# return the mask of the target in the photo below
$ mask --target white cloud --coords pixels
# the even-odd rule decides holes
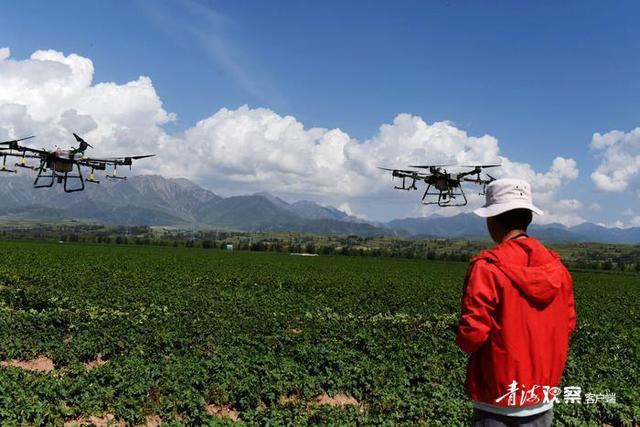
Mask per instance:
[[[620,131],[615,130],[604,134],[596,133],[592,136],[591,146],[593,149],[600,150],[608,148],[616,143],[625,136],[625,133]]]
[[[584,206],[577,200],[558,200],[558,193],[566,181],[575,179],[579,172],[573,159],[556,157],[547,171],[538,172],[528,163],[516,162],[501,155],[497,139],[491,135],[471,136],[450,122],[428,123],[418,116],[399,113],[391,123],[382,125],[375,136],[360,142],[340,129],[307,128],[294,117],[280,115],[269,109],[244,106],[234,109],[223,109],[197,123],[179,136],[166,134],[162,126],[176,117],[165,110],[150,78],[143,76],[123,84],[93,82],[94,67],[90,59],[49,50],[36,52],[27,60],[12,60],[8,49],[0,49],[0,138],[38,134],[38,146],[71,143],[70,132],[77,131],[96,147],[93,154],[135,154],[154,151],[159,157],[136,165],[137,172],[154,172],[169,176],[186,176],[222,194],[261,191],[265,190],[283,194],[312,195],[319,201],[339,206],[354,198],[369,196],[385,204],[390,197],[395,197],[389,175],[379,170],[377,166],[404,167],[414,164],[478,164],[499,162],[504,166],[489,171],[494,177],[520,177],[531,182],[536,203],[548,213],[540,221],[574,223],[583,221],[577,213]],[[471,183],[466,191],[473,206],[483,201]],[[615,147],[615,143],[599,143],[595,146]],[[441,214],[458,213],[453,211],[437,210]],[[415,193],[415,204],[419,206],[419,195]]]
[[[349,215],[350,216],[357,218],[361,220],[368,220],[368,216],[364,214],[355,212],[352,207],[350,203],[346,202],[345,202],[338,205],[337,209]]]
[[[388,187],[388,183],[379,178],[384,175],[376,166],[404,167],[416,163],[438,164],[443,163],[474,164],[500,161],[504,166],[491,172],[496,176],[518,176],[531,181],[534,189],[542,193],[552,192],[563,184],[563,180],[576,179],[578,172],[574,159],[556,158],[548,172],[538,173],[528,164],[515,162],[500,156],[497,140],[491,136],[473,137],[445,122],[427,123],[419,117],[400,113],[391,124],[384,124],[373,138],[360,142],[339,129],[306,128],[292,116],[283,117],[268,109],[251,109],[245,106],[234,110],[222,109],[186,132],[185,140],[198,150],[197,155],[203,158],[201,169],[231,174],[230,181],[251,182],[269,182],[280,185],[284,191],[306,191],[358,195]]]
[[[583,208],[583,203],[578,200],[574,199],[563,199],[565,200],[560,200],[556,202],[556,205],[558,209],[566,211],[573,211],[578,210]]]
[[[608,223],[603,223],[601,222],[597,223],[597,225],[608,228],[618,228],[622,229],[626,227],[625,226],[623,222],[619,220],[616,221]]]
[[[629,225],[635,227],[640,227],[640,216],[635,216],[629,221]]]
[[[52,50],[35,51],[28,60],[11,60],[9,49],[5,48],[0,51],[0,137],[18,137],[35,134],[39,137],[36,144],[48,146],[74,144],[70,131],[81,132],[96,148],[95,152],[99,154],[112,152],[134,153],[157,148],[163,132],[160,126],[174,119],[174,115],[167,113],[149,78],[141,76],[137,79],[121,85],[114,83],[92,83],[94,68],[91,60],[75,54],[66,55]]]
[[[234,110],[222,109],[212,116],[201,121],[185,132],[185,143],[191,148],[193,156],[186,160],[192,164],[190,175],[195,178],[227,183],[238,189],[262,188],[290,193],[328,194],[340,193],[346,196],[359,194],[366,190],[368,183],[365,175],[347,168],[351,161],[348,152],[349,146],[357,143],[339,129],[330,130],[317,128],[307,129],[292,116],[281,117],[269,109],[252,109],[244,106]]]
[[[341,204],[336,208],[338,209],[345,213],[349,215],[354,215],[354,213],[350,205],[346,202]]]
[[[596,169],[590,176],[599,190],[614,192],[622,192],[628,189],[635,191],[640,195],[640,126],[626,133],[615,130],[604,134],[596,133],[592,136],[591,148],[596,151],[600,159],[600,163]]]
[[[598,212],[601,210],[601,206],[598,202],[594,202],[590,205],[589,209],[593,211]]]
[[[543,203],[547,206],[546,209],[545,216],[535,218],[537,223],[561,223],[568,226],[578,225],[587,221],[579,214],[583,211],[584,205],[582,202],[576,199],[570,199],[552,200],[546,199]]]

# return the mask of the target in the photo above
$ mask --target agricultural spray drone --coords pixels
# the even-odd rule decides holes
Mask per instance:
[[[74,137],[78,143],[78,147],[65,150],[58,148],[54,150],[36,149],[21,145],[19,142],[33,138],[33,136],[8,141],[0,142],[0,157],[2,157],[2,164],[0,172],[16,173],[17,169],[7,168],[7,157],[16,157],[21,159],[14,164],[14,168],[23,168],[38,171],[34,183],[34,188],[45,188],[52,187],[55,183],[64,184],[64,191],[69,193],[84,190],[86,182],[98,184],[101,182],[95,178],[95,170],[106,170],[108,166],[112,167],[111,173],[106,174],[105,178],[113,180],[122,180],[127,178],[117,176],[117,166],[122,165],[131,167],[132,161],[153,156],[156,154],[122,157],[100,158],[86,157],[84,153],[88,147],[94,148],[74,132]],[[90,174],[85,178],[82,173],[81,167],[91,168]],[[73,187],[67,185],[70,180],[76,180],[79,184]],[[40,164],[33,165],[27,163],[33,159]],[[76,170],[74,174],[74,165]]]
[[[421,165],[409,166],[410,168],[427,169],[427,172],[412,170],[394,169],[379,167],[380,169],[392,172],[392,179],[397,177],[402,179],[402,186],[395,186],[394,188],[400,190],[417,190],[416,182],[423,181],[428,185],[422,197],[422,204],[429,205],[435,204],[441,207],[463,206],[467,204],[467,200],[462,185],[463,181],[477,184],[481,186],[481,195],[485,194],[486,186],[495,179],[491,175],[486,174],[487,178],[481,178],[481,173],[483,169],[502,166],[498,164],[492,165],[475,165],[471,166],[465,165]],[[471,170],[455,173],[448,173],[445,167],[451,167],[453,166],[463,168],[472,168]],[[407,180],[411,180],[408,186]]]

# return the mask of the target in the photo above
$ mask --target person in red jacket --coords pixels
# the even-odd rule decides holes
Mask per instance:
[[[532,213],[543,214],[532,202],[530,186],[526,181],[515,179],[498,179],[487,186],[486,205],[473,212],[485,218],[490,235],[497,245],[472,258],[465,282],[456,342],[463,351],[470,354],[465,385],[466,392],[473,404],[472,426],[550,426],[552,421],[554,397],[560,392],[559,386],[567,358],[569,338],[576,325],[572,278],[557,253],[547,248],[535,238],[527,235],[527,228],[532,220]]]

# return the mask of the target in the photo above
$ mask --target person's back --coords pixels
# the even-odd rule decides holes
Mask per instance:
[[[502,193],[502,204],[488,198],[487,206],[475,212],[486,218],[490,233],[498,245],[492,249],[482,252],[472,259],[465,283],[460,323],[456,341],[462,350],[471,354],[467,373],[466,390],[474,405],[474,425],[549,425],[552,417],[552,400],[557,393],[567,356],[569,336],[575,327],[575,314],[571,276],[556,253],[546,248],[536,239],[526,234],[526,229],[531,220],[531,210],[539,212],[531,203],[527,183],[517,180],[498,180],[496,187],[487,189],[499,201]],[[520,195],[523,185],[526,189],[523,197],[517,197],[513,204],[513,194]]]

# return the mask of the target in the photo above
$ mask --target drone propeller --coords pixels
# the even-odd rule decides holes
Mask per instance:
[[[460,167],[479,168],[483,169],[488,168],[499,167],[503,165],[499,164],[492,164],[490,165],[460,165]]]
[[[156,154],[149,154],[147,155],[143,155],[131,156],[125,157],[128,159],[132,159],[134,160],[156,156]]]
[[[154,154],[148,154],[150,155],[145,155],[129,156],[125,157],[123,162],[122,163],[122,164],[131,166],[132,164],[132,160],[134,160],[152,157],[156,155]]]
[[[447,167],[454,166],[456,165],[448,164],[442,164],[438,165],[410,165],[409,167],[416,168],[429,169],[434,168]]]
[[[74,136],[76,140],[80,144],[78,149],[76,150],[79,152],[83,152],[85,151],[87,147],[94,148],[93,146],[88,143],[82,138],[75,133],[73,133]]]
[[[409,170],[395,169],[380,167],[377,168],[379,169],[389,171],[393,171],[405,173],[418,173],[418,171]]]
[[[1,142],[0,141],[0,145],[7,145],[14,144],[18,142],[30,139],[35,137],[35,135],[31,135],[33,136],[30,136],[18,139]]]

